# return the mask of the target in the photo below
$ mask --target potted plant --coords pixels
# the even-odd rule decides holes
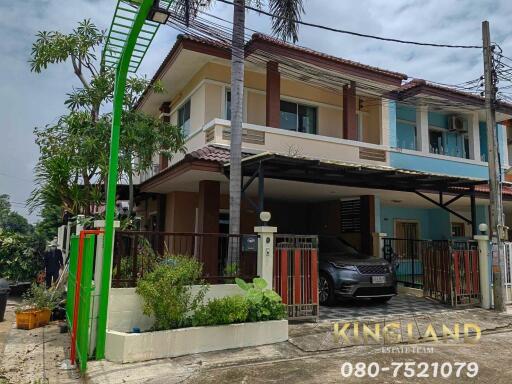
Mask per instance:
[[[47,290],[43,285],[39,285],[34,283],[28,291],[23,296],[23,300],[20,306],[16,310],[16,324],[18,329],[26,329],[28,330],[46,325],[49,323],[52,310],[57,306],[61,299],[62,293],[61,291],[53,289]]]

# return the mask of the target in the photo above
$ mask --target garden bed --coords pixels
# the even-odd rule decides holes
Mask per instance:
[[[197,353],[262,345],[288,341],[288,320],[272,320],[265,321],[214,326],[194,327],[143,333],[129,333],[114,331],[107,331],[106,350],[106,358],[111,361],[121,363],[126,363],[173,357]]]

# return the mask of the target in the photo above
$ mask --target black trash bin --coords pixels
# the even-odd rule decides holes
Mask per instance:
[[[7,298],[9,294],[10,290],[9,285],[5,279],[0,279],[0,321],[1,323],[4,319],[5,310],[6,308]]]

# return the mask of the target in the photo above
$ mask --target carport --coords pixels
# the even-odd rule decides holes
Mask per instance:
[[[383,165],[366,165],[322,160],[264,152],[243,158],[242,174],[243,178],[242,191],[245,202],[258,214],[265,210],[271,211],[276,217],[283,216],[280,211],[286,210],[287,220],[280,220],[280,229],[288,233],[315,234],[336,234],[337,228],[332,231],[332,207],[325,203],[326,199],[325,195],[320,202],[307,196],[301,197],[302,189],[316,188],[319,196],[329,188],[335,200],[341,191],[351,191],[352,193],[343,193],[346,209],[341,215],[341,219],[347,226],[347,240],[351,243],[349,232],[360,236],[355,246],[368,254],[379,251],[374,235],[379,226],[375,222],[374,213],[377,208],[373,196],[382,195],[388,198],[396,194],[407,200],[422,201],[424,205],[442,210],[468,226],[467,237],[477,234],[477,225],[476,198],[486,194],[476,190],[475,186],[487,184],[487,180],[451,176],[399,169]],[[453,204],[469,199],[468,210],[464,215],[451,208]],[[297,218],[297,210],[307,214],[309,225],[297,226],[300,220],[289,220]],[[293,182],[300,183],[300,189],[292,188],[286,189],[285,182]],[[350,229],[350,220],[354,220],[354,216],[360,218],[354,227]],[[222,168],[224,172],[229,178],[229,163]],[[350,207],[355,195],[359,200],[355,206]],[[451,230],[447,229],[444,235],[449,238]],[[434,234],[429,238],[437,238],[440,234]],[[268,187],[271,183],[271,194]],[[282,191],[278,185],[283,185]]]
[[[312,186],[323,189],[335,188],[334,193],[339,190],[350,191],[360,198],[358,207],[353,216],[359,216],[357,231],[359,231],[361,250],[368,253],[378,254],[381,250],[381,245],[374,236],[376,229],[372,211],[376,209],[372,195],[391,196],[406,196],[443,211],[463,222],[471,229],[467,232],[468,238],[477,231],[476,199],[481,196],[474,187],[483,184],[487,184],[486,180],[458,177],[399,169],[381,165],[359,165],[341,162],[328,161],[269,153],[262,153],[244,158],[242,170],[244,178],[243,189],[245,200],[257,212],[268,210],[277,216],[282,216],[281,211],[288,211],[287,221],[297,225],[297,211],[302,211],[309,219],[304,220],[311,225],[300,226],[299,233],[313,235],[329,232],[332,228],[322,225],[330,221],[325,219],[331,209],[326,204],[296,199],[300,193],[298,189],[287,195],[279,194],[279,185],[285,186],[290,183],[308,188]],[[328,319],[419,312],[443,311],[449,308],[424,298],[407,295],[399,295],[386,305],[365,303],[361,304],[346,303],[338,307],[321,308],[320,319]],[[464,200],[469,202],[469,210],[465,215],[451,208]],[[278,219],[276,224],[280,233],[298,233]],[[229,178],[229,163],[224,167],[224,171]],[[440,299],[438,292],[432,292],[432,296]],[[449,229],[443,234],[448,238],[451,234]],[[342,215],[340,221],[351,219]],[[280,198],[276,200],[276,191]],[[365,195],[357,191],[366,191]]]

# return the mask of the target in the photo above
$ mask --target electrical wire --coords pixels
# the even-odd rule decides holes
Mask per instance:
[[[264,67],[268,61],[274,61],[278,63],[283,76],[296,80],[342,95],[343,86],[351,82],[345,77],[332,71],[322,70],[315,66],[315,58],[312,59],[312,65],[287,58],[283,58],[278,52],[270,47],[264,51],[260,50],[251,53],[245,60],[258,66]],[[184,20],[174,13],[167,24],[188,35],[213,41],[229,49],[231,42],[231,28],[200,16],[190,21],[187,27]],[[391,89],[369,83],[358,82],[358,89],[370,96],[387,99],[392,102],[397,101],[389,95]],[[450,101],[437,101],[433,100],[428,102],[432,108],[442,110],[450,107],[474,111],[482,106],[469,106],[463,103]],[[480,77],[451,87],[455,90],[467,90],[477,88]],[[415,97],[408,100],[400,100],[400,104],[415,106],[417,101]],[[372,103],[364,103],[365,108],[384,104],[382,100],[377,100]],[[252,37],[245,32],[244,37],[247,42]],[[216,17],[215,19],[231,24],[229,21]],[[447,84],[433,83],[442,86],[447,86]],[[316,59],[319,65],[321,59]]]
[[[452,88],[456,90],[473,93],[477,95],[481,93],[483,85],[482,81],[484,76],[480,76],[480,77],[472,80],[457,84],[449,84],[437,82],[430,81],[428,82],[437,85]],[[208,13],[208,12],[199,10],[198,12],[222,22],[233,25],[232,21],[224,19],[218,16]],[[207,25],[211,25],[223,28],[230,36],[231,29],[221,25],[222,24],[215,23],[208,19]],[[245,29],[251,31],[255,33],[261,33],[257,31],[246,26]],[[251,37],[245,32],[245,40],[249,41]],[[297,45],[293,45],[299,48],[308,49],[308,48]],[[198,19],[202,19],[199,16]]]
[[[335,28],[303,21],[296,19],[291,21],[301,25],[307,26],[338,33],[346,34],[360,37],[369,38],[377,40],[397,43],[421,46],[426,46],[442,48],[451,48],[474,49],[481,49],[483,46],[475,45],[458,45],[446,44],[430,43],[390,38],[356,32]],[[252,6],[244,5],[245,9],[247,9],[270,17],[288,21],[288,18],[282,17]],[[233,2],[226,0],[217,0],[220,2],[234,6]]]

